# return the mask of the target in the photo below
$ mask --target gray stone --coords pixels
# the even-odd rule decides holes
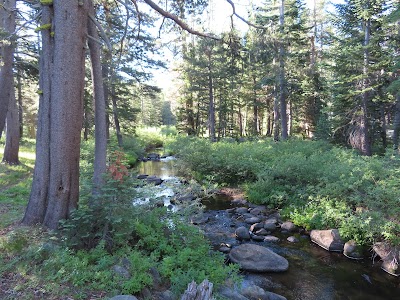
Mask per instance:
[[[230,213],[235,213],[236,212],[236,208],[230,208],[225,210],[227,211],[225,212]]]
[[[278,219],[275,217],[270,217],[272,216],[268,217],[265,221],[265,223],[271,223],[275,224],[278,223]]]
[[[149,176],[146,174],[139,174],[138,176],[137,174],[137,179],[145,179]]]
[[[218,291],[219,294],[227,299],[232,300],[249,300],[248,298],[242,295],[236,291],[231,289],[231,288],[224,286],[225,287],[221,287]]]
[[[231,250],[232,249],[224,245],[222,245],[218,250],[221,252],[226,254],[230,252]]]
[[[235,199],[231,201],[233,203],[231,204],[238,205],[246,205],[247,203],[248,202],[244,199],[238,198],[239,199]]]
[[[354,240],[349,240],[351,241],[346,242],[344,246],[343,253],[345,256],[351,259],[357,259],[355,260],[363,259],[363,253],[364,248],[357,244]]]
[[[189,193],[190,194],[182,195],[178,196],[176,199],[177,201],[182,202],[189,202],[194,200],[197,198],[194,195]]]
[[[198,225],[207,223],[209,221],[209,217],[208,216],[203,214],[198,214],[200,215],[193,216],[191,220],[191,223],[195,225]]]
[[[267,210],[265,206],[258,206],[256,207],[251,209],[250,212],[251,213],[254,215],[264,215],[267,211]]]
[[[239,214],[243,214],[248,213],[248,208],[244,207],[240,207],[236,208],[236,213]]]
[[[250,235],[249,231],[246,227],[242,226],[240,227],[238,227],[235,231],[235,236],[236,236],[238,240],[250,240]]]
[[[339,231],[336,229],[331,229],[329,230],[312,230],[310,234],[311,241],[317,244],[323,248],[329,251],[339,252],[343,252],[344,244],[340,237]]]
[[[261,242],[264,241],[264,236],[260,236],[256,235],[252,234],[254,235],[251,235],[252,240]]]
[[[300,241],[294,236],[291,236],[287,238],[287,242],[288,241],[292,243],[296,243]]]
[[[276,230],[277,227],[276,226],[275,222],[264,222],[264,229],[269,230],[267,231],[272,231]]]
[[[246,220],[244,221],[248,224],[253,224],[258,223],[262,220],[258,217],[253,216],[249,218],[244,219]]]
[[[116,296],[115,296],[109,299],[110,300],[138,300],[135,296],[129,295],[118,295]]]
[[[112,270],[118,275],[127,279],[131,277],[131,276],[128,270],[125,268],[121,266],[117,265],[114,265],[116,266],[113,266]]]
[[[296,230],[298,228],[294,225],[295,224],[289,221],[285,222],[281,224],[281,229],[284,230],[289,231],[287,232],[292,232]]]
[[[265,236],[264,239],[265,242],[279,242],[280,240],[279,238],[271,235],[267,235],[269,236]]]
[[[158,293],[157,300],[174,300],[175,298],[174,294],[169,290],[167,290],[161,293]]]
[[[263,228],[264,224],[262,223],[253,223],[255,224],[251,225],[250,230],[252,232],[257,231]]]
[[[382,261],[382,263],[381,268],[386,272],[394,276],[399,276],[400,274],[399,262],[400,260],[400,247],[398,246],[392,246],[387,243],[383,242],[378,242],[373,245],[373,249],[375,253],[381,257]]]
[[[229,257],[232,262],[239,264],[240,268],[247,271],[258,272],[282,272],[287,270],[289,266],[288,261],[283,257],[270,250],[269,248],[253,244],[243,244],[239,246],[234,248],[233,248],[229,254]]]
[[[256,231],[255,233],[256,235],[265,236],[269,235],[271,232],[272,231],[267,231],[267,230],[263,228],[261,229]]]
[[[148,176],[146,179],[147,183],[156,185],[160,185],[163,181],[161,178],[154,176]]]
[[[266,291],[260,287],[256,286],[257,285],[253,285],[248,287],[247,287],[241,291],[242,295],[243,295],[249,299],[254,300],[286,300],[286,298],[280,295],[270,292]]]

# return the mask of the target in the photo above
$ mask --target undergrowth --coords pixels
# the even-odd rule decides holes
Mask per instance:
[[[354,239],[363,244],[370,244],[375,241],[385,239],[394,244],[400,244],[400,228],[398,216],[400,212],[399,198],[400,184],[400,161],[398,157],[388,155],[384,157],[363,157],[350,150],[336,147],[322,141],[306,141],[294,139],[286,142],[275,143],[271,140],[248,141],[244,142],[228,141],[213,143],[203,139],[179,138],[170,146],[182,160],[181,169],[199,180],[212,180],[223,185],[242,185],[250,202],[264,204],[271,208],[281,209],[284,216],[291,219],[298,225],[311,229],[321,229],[337,227],[344,238]]]

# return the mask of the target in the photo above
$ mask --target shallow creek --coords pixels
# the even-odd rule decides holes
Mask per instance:
[[[277,243],[268,243],[262,242],[257,244],[266,246],[286,258],[289,262],[289,270],[283,273],[275,273],[257,274],[255,280],[263,282],[260,286],[268,290],[286,297],[289,300],[400,300],[400,278],[389,275],[380,269],[378,259],[374,263],[370,258],[360,261],[351,260],[338,253],[329,252],[312,243],[308,238],[298,236],[300,243],[291,243],[285,240],[289,235],[279,233],[275,234],[281,241]],[[176,181],[177,170],[174,165],[175,161],[172,157],[156,161],[141,162],[138,167],[138,174],[154,175],[170,182]],[[232,206],[229,198],[225,196],[216,196],[218,197],[202,200],[206,211],[217,223],[216,228],[230,223],[230,215],[224,210]],[[251,278],[252,274],[246,274],[245,278]]]

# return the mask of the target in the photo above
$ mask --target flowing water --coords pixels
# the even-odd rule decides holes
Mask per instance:
[[[360,261],[351,260],[338,253],[329,252],[312,243],[309,239],[299,236],[300,243],[290,243],[286,241],[287,235],[280,234],[281,243],[275,244],[258,243],[267,246],[277,253],[289,260],[289,270],[283,273],[269,274],[263,274],[265,280],[273,283],[268,290],[284,296],[289,300],[400,300],[400,278],[389,275],[380,269],[378,261],[374,263],[370,258]],[[157,161],[140,162],[138,169],[139,174],[155,175],[167,181],[176,181],[177,170],[174,165],[175,161],[171,156]],[[232,206],[228,197],[222,195],[202,200],[205,210],[223,210]],[[164,192],[169,192],[167,187]],[[162,187],[159,192],[163,193]]]

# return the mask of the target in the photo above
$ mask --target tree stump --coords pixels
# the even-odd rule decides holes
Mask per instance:
[[[181,300],[212,300],[212,294],[213,284],[206,279],[202,282],[202,283],[198,285],[193,281],[189,284],[187,289],[184,293],[181,298]]]

